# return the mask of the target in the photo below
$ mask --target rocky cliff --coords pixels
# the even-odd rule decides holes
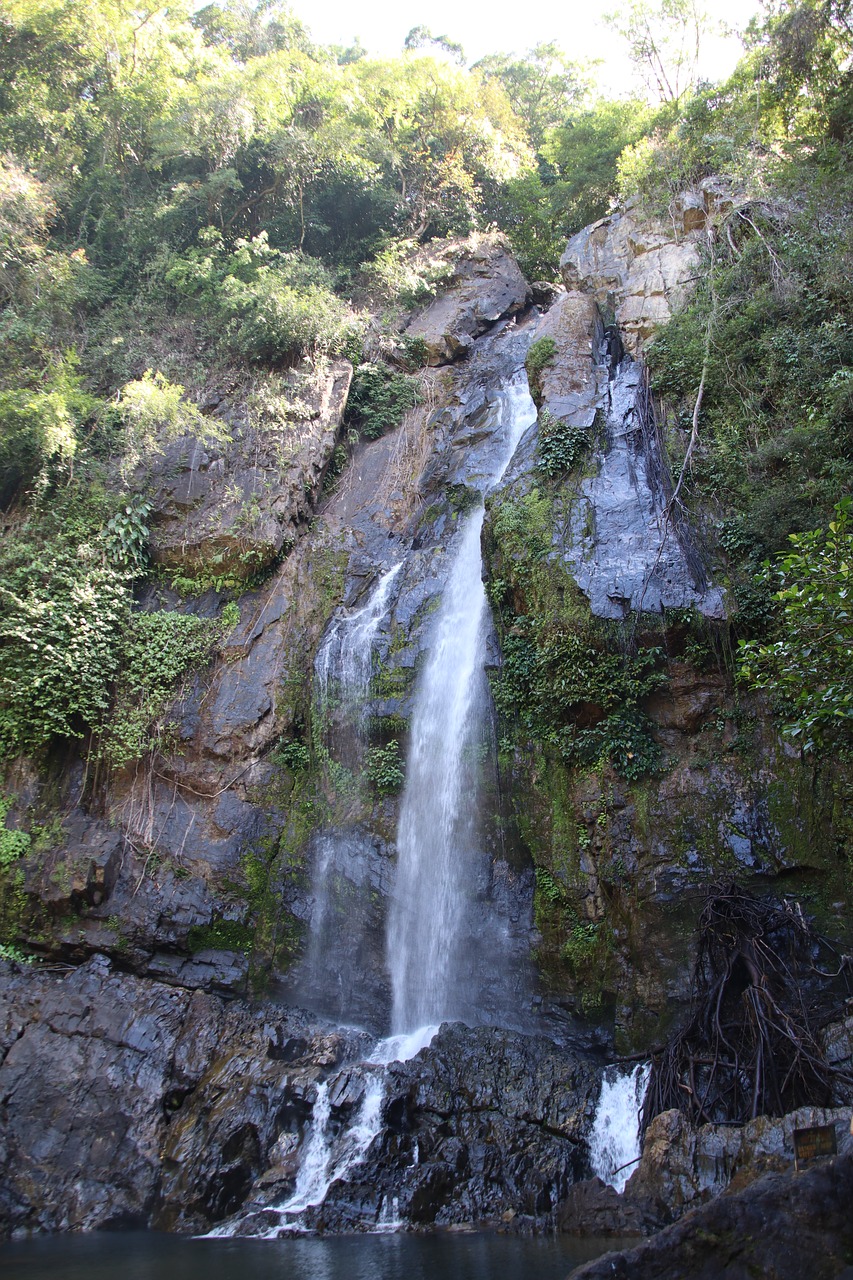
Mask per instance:
[[[430,365],[416,375],[419,402],[391,434],[358,444],[337,482],[322,489],[340,434],[351,369],[345,362],[300,370],[270,387],[225,389],[202,408],[227,427],[228,443],[170,442],[143,476],[153,507],[153,556],[179,579],[149,588],[150,600],[213,617],[229,577],[240,615],[214,664],[188,681],[171,712],[171,744],[143,762],[94,781],[73,755],[40,773],[19,761],[6,781],[32,846],[3,877],[4,936],[47,961],[6,980],[2,1103],[7,1147],[4,1211],[8,1228],[79,1229],[130,1222],[198,1232],[248,1206],[259,1215],[292,1187],[321,1082],[335,1084],[334,1124],[343,1125],[358,1102],[365,1037],[334,1032],[330,1018],[385,1031],[389,999],[383,937],[394,864],[399,781],[376,769],[404,759],[412,697],[448,568],[448,549],[494,452],[500,388],[540,351],[535,383],[539,412],[490,508],[484,540],[488,592],[496,622],[486,648],[497,707],[477,757],[484,796],[477,908],[502,936],[519,979],[513,1008],[491,981],[491,924],[470,944],[483,1021],[503,1030],[446,1028],[427,1052],[391,1070],[381,1129],[358,1176],[332,1189],[314,1225],[335,1230],[374,1220],[392,1192],[416,1224],[545,1215],[588,1168],[584,1146],[601,1076],[585,1054],[597,1043],[638,1051],[657,1041],[686,1004],[698,901],[721,873],[814,893],[837,936],[844,908],[830,794],[780,745],[768,721],[734,695],[724,662],[727,595],[704,556],[700,534],[673,514],[667,446],[636,354],[696,273],[704,194],[685,206],[682,226],[647,229],[629,210],[575,237],[563,262],[568,288],[543,315],[499,239],[462,248],[446,291],[399,327],[424,345]],[[340,688],[318,702],[313,663],[331,626],[361,608],[393,567],[399,567],[378,625],[358,734],[348,724]],[[305,940],[318,917],[321,867],[330,927],[313,953]]]

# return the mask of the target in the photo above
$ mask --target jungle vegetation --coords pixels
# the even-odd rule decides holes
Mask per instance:
[[[198,418],[192,395],[216,368],[278,368],[336,353],[362,363],[363,310],[426,298],[439,282],[412,272],[413,252],[433,239],[496,226],[507,235],[528,277],[555,279],[565,239],[621,199],[635,199],[661,218],[684,186],[717,174],[733,194],[731,209],[708,236],[706,269],[693,300],[651,348],[653,384],[679,467],[693,439],[679,498],[698,512],[737,606],[735,636],[749,645],[742,675],[777,699],[783,720],[811,746],[850,741],[852,702],[834,673],[850,662],[848,493],[853,475],[853,319],[850,302],[853,19],[849,0],[770,0],[727,84],[704,85],[679,50],[695,7],[673,0],[630,5],[619,29],[650,90],[616,102],[600,95],[592,75],[552,44],[466,63],[458,44],[416,27],[398,58],[372,58],[362,47],[322,48],[283,0],[224,0],[204,6],[103,0],[6,0],[0,13],[0,495],[4,524],[0,555],[0,753],[37,752],[57,736],[107,735],[107,723],[123,706],[137,718],[108,735],[119,757],[145,736],[138,712],[216,641],[192,622],[169,624],[163,671],[146,671],[133,595],[147,572],[145,502],[110,481],[118,460],[164,421],[186,426]],[[356,386],[408,399],[390,373],[365,370]],[[831,715],[813,714],[829,689],[840,689]]]

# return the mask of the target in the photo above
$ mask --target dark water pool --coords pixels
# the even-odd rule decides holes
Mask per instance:
[[[186,1239],[148,1233],[48,1237],[0,1245],[0,1275],[6,1280],[302,1280],[565,1280],[572,1268],[619,1244],[615,1241],[568,1241],[564,1239],[523,1239],[501,1236],[457,1234],[427,1237],[396,1235],[293,1239],[274,1241]]]

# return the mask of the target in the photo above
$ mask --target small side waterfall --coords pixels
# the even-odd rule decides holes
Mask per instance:
[[[635,1167],[640,1154],[639,1119],[651,1071],[651,1064],[637,1064],[629,1074],[606,1073],[603,1079],[590,1142],[590,1155],[593,1172],[604,1181],[621,1193]]]
[[[466,954],[465,916],[476,875],[477,806],[476,773],[471,757],[486,704],[483,646],[486,600],[481,571],[480,536],[485,513],[482,505],[468,516],[459,534],[438,614],[429,658],[416,691],[406,781],[399,824],[397,881],[389,915],[387,954],[393,994],[392,1030],[399,1033],[448,1018],[471,1019],[474,1006],[471,957]],[[483,487],[486,492],[500,481],[525,430],[535,421],[536,412],[523,375],[503,389],[496,431],[504,444]]]
[[[371,678],[373,644],[387,611],[394,583],[403,565],[402,560],[381,575],[367,602],[353,611],[339,610],[328,628],[315,660],[316,695],[321,715],[334,717],[361,739],[364,732],[364,706]]]

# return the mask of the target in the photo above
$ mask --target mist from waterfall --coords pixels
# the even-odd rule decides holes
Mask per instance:
[[[391,1032],[402,1033],[447,1019],[476,1021],[476,968],[470,952],[469,914],[477,883],[479,822],[476,748],[484,725],[488,693],[483,663],[487,606],[481,566],[480,537],[485,513],[482,504],[465,519],[451,553],[451,567],[438,611],[429,656],[415,692],[406,776],[397,837],[398,865],[388,924],[387,957],[393,992]],[[500,481],[524,432],[535,421],[536,413],[523,373],[498,393],[493,433],[502,444],[482,485],[484,495]],[[501,955],[493,956],[494,966],[500,967]]]

